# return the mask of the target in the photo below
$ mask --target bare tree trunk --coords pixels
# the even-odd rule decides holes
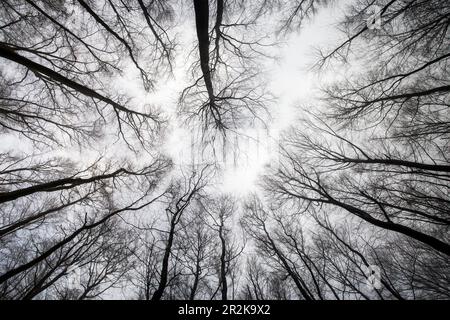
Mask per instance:
[[[161,272],[160,279],[157,289],[150,300],[157,301],[161,299],[167,284],[168,274],[168,270],[169,260],[171,253],[173,242],[176,223],[177,215],[173,215],[172,217],[170,230],[169,233],[169,237],[166,246],[162,262]]]
[[[116,111],[120,111],[148,117],[148,115],[141,113],[133,111],[129,109],[107,97],[91,89],[84,85],[78,83],[43,65],[37,63],[27,58],[16,53],[14,50],[3,44],[0,44],[0,57],[13,61],[21,65],[26,67],[30,70],[34,72],[48,77],[56,82],[75,90],[81,93],[86,96],[96,99],[100,100],[112,106]]]
[[[211,78],[211,71],[209,65],[210,60],[209,53],[209,47],[210,43],[209,38],[209,7],[208,0],[194,0],[194,5],[196,22],[196,26],[197,36],[199,44],[198,43],[200,58],[200,64],[205,84],[208,94],[210,100],[210,104],[214,102],[214,93],[213,86]]]
[[[199,281],[200,273],[200,262],[198,258],[196,265],[196,267],[194,277],[194,281],[191,290],[189,298],[189,300],[194,300],[195,298],[196,293]]]
[[[221,217],[221,224],[219,228],[219,235],[221,243],[221,247],[220,266],[220,272],[221,290],[222,300],[227,300],[227,294],[228,288],[226,275],[227,271],[226,252],[226,242],[223,233],[223,220]]]

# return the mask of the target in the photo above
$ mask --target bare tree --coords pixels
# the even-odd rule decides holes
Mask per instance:
[[[254,197],[250,199],[246,206],[246,212],[242,220],[243,226],[249,236],[255,240],[258,249],[260,253],[267,257],[271,257],[277,265],[294,283],[297,290],[297,293],[302,299],[309,300],[315,299],[314,298],[303,276],[296,269],[295,263],[289,258],[288,254],[283,251],[269,228],[268,219],[268,212],[263,208],[263,204],[256,198]]]
[[[196,135],[202,149],[211,148],[216,161],[216,144],[222,145],[225,158],[230,137],[238,139],[250,126],[267,129],[271,96],[266,85],[265,64],[276,56],[275,47],[289,32],[298,32],[305,21],[333,0],[195,0],[189,2],[154,0],[75,0],[68,2],[44,0],[2,0],[0,10],[0,299],[103,299],[121,289],[124,296],[147,300],[200,299],[363,300],[446,299],[450,298],[449,188],[450,184],[449,139],[450,80],[448,39],[450,4],[442,0],[357,0],[349,3],[338,27],[344,36],[329,49],[320,49],[314,72],[346,69],[346,74],[325,85],[314,106],[302,106],[299,120],[281,135],[279,165],[265,171],[257,194],[242,200],[218,191],[219,179],[214,174],[219,164],[195,164],[187,170],[172,165],[170,160],[160,154],[165,137],[165,124],[172,112],[115,85],[126,76],[135,77],[138,92],[153,91],[182,68],[174,63],[180,60],[187,65],[187,87],[178,94],[179,117]],[[178,50],[177,32],[187,25],[194,27],[194,45]],[[379,268],[379,284],[372,283],[371,267]],[[371,29],[373,14],[378,15],[381,25]]]
[[[139,71],[145,89],[152,87],[154,82],[151,78],[163,71],[160,67],[171,64],[174,41],[167,31],[171,9],[169,5],[154,4],[147,6],[141,1],[139,5],[126,1],[105,1],[95,5],[89,1],[78,1],[68,6],[50,1],[2,1],[0,18],[2,22],[0,48],[0,57],[17,70],[15,75],[2,73],[0,108],[2,119],[1,126],[5,130],[19,133],[39,144],[62,143],[66,140],[84,143],[102,135],[107,122],[115,118],[119,134],[131,148],[135,148],[132,136],[147,147],[154,140],[152,136],[161,124],[162,119],[153,107],[141,105],[130,107],[130,97],[113,94],[107,80],[111,75],[121,73],[124,67],[122,61],[126,56]],[[143,49],[154,42],[165,47],[159,56]],[[153,65],[148,73],[149,66],[143,66],[138,56],[144,56],[146,63]],[[145,21],[150,19],[153,23],[148,25]]]
[[[255,31],[258,26],[251,13],[253,3],[246,4],[240,1],[219,0],[212,1],[194,0],[194,7],[199,59],[192,64],[192,72],[195,78],[193,84],[184,89],[180,98],[181,110],[188,115],[188,119],[200,117],[202,129],[207,134],[214,134],[216,129],[223,134],[236,131],[247,125],[256,121],[264,123],[267,116],[266,103],[271,98],[260,79],[260,61],[269,55],[264,49],[272,44],[264,38],[268,35],[258,36]]]
[[[257,258],[253,257],[248,266],[248,282],[244,285],[242,295],[251,299],[271,299],[270,280],[276,280],[275,284],[285,280],[284,288],[288,289],[286,279],[290,279],[294,285],[291,292],[285,290],[282,296],[286,298],[294,293],[292,297],[299,296],[303,299],[419,299],[444,299],[447,295],[448,280],[447,263],[443,254],[428,251],[425,246],[418,246],[406,236],[391,235],[386,231],[381,233],[375,228],[363,223],[359,223],[350,215],[346,217],[332,215],[321,209],[291,214],[279,209],[273,210],[265,209],[261,203],[254,199],[248,203],[243,222],[243,226],[255,243]],[[380,267],[380,287],[371,287],[366,269],[373,265]],[[442,272],[441,276],[437,276],[436,272]]]
[[[1,209],[3,221],[1,238],[3,262],[0,280],[4,297],[16,297],[32,298],[55,283],[64,279],[70,266],[86,260],[93,263],[87,272],[92,276],[87,282],[85,296],[92,296],[93,289],[111,280],[111,285],[118,281],[109,279],[109,274],[118,272],[118,267],[128,254],[123,249],[119,250],[119,243],[115,250],[108,249],[108,245],[115,245],[110,237],[114,228],[105,226],[125,212],[138,211],[151,204],[159,197],[151,198],[151,194],[162,175],[167,168],[167,162],[158,160],[140,171],[129,167],[114,171],[110,174],[95,174],[88,178],[77,177],[89,171],[102,170],[94,166],[83,171],[75,171],[73,177],[46,182],[48,176],[44,169],[60,168],[58,162],[49,162],[40,167],[33,168],[30,175],[27,168],[20,168],[20,162],[10,166],[10,171],[17,175],[31,180],[17,181],[16,185],[22,184],[22,188],[2,193],[4,202]],[[130,184],[134,186],[133,178],[140,182],[140,194],[129,197],[114,197],[115,192],[128,193],[127,189]],[[107,261],[108,252],[112,261]],[[88,269],[89,263],[83,262]],[[116,259],[112,259],[115,253],[117,253]],[[50,195],[43,197],[42,193]],[[34,177],[35,182],[30,184]]]
[[[372,32],[366,27],[331,54],[325,57],[325,61],[331,61],[335,54],[343,56],[344,47],[362,45],[370,41],[370,59],[374,62],[361,73],[356,73],[347,80],[326,89],[323,110],[311,115],[306,113],[300,130],[294,129],[286,138],[280,167],[267,181],[267,188],[285,200],[290,199],[305,207],[315,204],[350,213],[377,227],[404,235],[445,255],[450,254],[448,234],[448,168],[446,119],[445,110],[448,106],[447,69],[448,48],[443,45],[443,32],[448,24],[442,20],[448,7],[442,4],[442,10],[431,10],[431,2],[415,1],[387,1],[381,11],[384,21],[382,30]],[[343,24],[349,27],[365,23],[365,11],[370,3],[363,0],[355,4]],[[355,59],[355,55],[347,52],[346,60]]]
[[[244,284],[240,295],[243,299],[250,300],[292,300],[295,296],[291,287],[288,283],[284,274],[278,270],[274,270],[266,267],[266,258],[257,254],[248,257],[246,268],[246,280]]]
[[[166,235],[162,252],[161,266],[159,270],[159,278],[158,285],[151,298],[151,300],[160,300],[163,296],[165,290],[170,280],[169,275],[170,261],[173,254],[172,250],[178,227],[182,218],[183,214],[190,204],[201,196],[202,191],[205,187],[205,180],[207,176],[209,168],[207,165],[198,172],[194,171],[190,176],[180,181],[176,181],[171,185],[169,190],[170,200],[169,206],[166,209],[166,213],[169,226]]]
[[[217,235],[218,242],[216,262],[215,262],[218,278],[218,284],[217,291],[220,287],[221,300],[228,300],[230,293],[230,285],[229,280],[231,280],[232,293],[234,284],[233,271],[237,266],[237,259],[244,249],[246,243],[238,243],[244,239],[239,239],[235,234],[232,218],[237,214],[236,199],[229,195],[221,195],[216,198],[209,198],[204,205],[205,209],[209,216],[209,220],[208,224]]]
[[[180,253],[180,262],[186,270],[183,274],[187,278],[184,280],[186,289],[182,297],[189,300],[209,298],[212,290],[211,285],[211,278],[215,276],[215,270],[214,266],[215,258],[215,248],[218,242],[213,231],[207,224],[207,215],[199,200],[198,202],[193,204],[188,217],[181,221],[182,225],[180,232],[180,239],[177,244],[177,249]]]

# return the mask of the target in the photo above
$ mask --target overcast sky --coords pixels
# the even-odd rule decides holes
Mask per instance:
[[[338,42],[341,36],[336,27],[336,23],[342,15],[344,5],[351,1],[338,1],[340,2],[320,11],[311,20],[306,22],[300,30],[289,35],[280,46],[276,48],[277,59],[267,61],[268,65],[264,66],[270,90],[276,98],[270,106],[270,110],[273,120],[268,122],[268,132],[251,127],[247,132],[251,138],[241,137],[237,142],[238,148],[229,148],[226,154],[226,159],[217,159],[226,161],[220,187],[223,191],[243,195],[255,191],[257,176],[263,172],[265,165],[273,164],[277,157],[277,142],[280,132],[295,124],[295,120],[300,116],[298,106],[314,105],[314,100],[318,95],[317,90],[321,83],[335,77],[334,73],[321,72],[320,77],[310,69],[316,58],[314,54],[317,47],[329,47]],[[177,122],[174,117],[172,122],[173,130],[166,140],[165,147],[179,165],[189,163],[190,154],[199,152],[189,150],[190,136],[189,129]],[[175,71],[175,78],[163,85],[160,91],[153,95],[163,104],[169,104],[173,107],[185,83],[181,76],[187,73]],[[185,27],[184,44],[189,47],[189,34],[193,35],[196,31]],[[183,69],[178,60],[178,71]],[[235,144],[235,140],[231,138],[230,144]]]
[[[282,37],[283,43],[275,48],[276,59],[267,60],[264,69],[269,91],[274,95],[275,99],[268,107],[273,119],[267,122],[268,131],[258,128],[250,128],[244,132],[251,138],[240,137],[237,141],[232,135],[228,137],[228,147],[225,152],[226,156],[218,155],[216,160],[222,162],[223,172],[216,185],[220,190],[238,195],[244,195],[255,190],[258,175],[262,173],[266,165],[273,165],[277,158],[277,146],[279,133],[295,124],[295,120],[301,117],[298,106],[314,106],[314,100],[318,95],[317,88],[325,81],[335,78],[336,74],[321,71],[320,76],[309,69],[316,58],[314,52],[317,47],[329,47],[338,42],[340,35],[336,27],[336,23],[342,15],[344,5],[351,1],[341,1],[321,10],[311,19],[305,22],[300,30],[292,32],[288,37]],[[194,133],[177,117],[177,106],[180,93],[189,83],[190,79],[186,79],[188,65],[187,53],[192,50],[195,40],[195,29],[191,19],[186,18],[184,22],[177,26],[179,50],[173,77],[159,80],[155,92],[145,92],[137,70],[131,62],[123,74],[114,79],[110,84],[118,94],[125,93],[135,101],[134,107],[147,104],[161,109],[169,120],[167,133],[160,145],[160,150],[171,156],[175,163],[181,167],[192,164],[192,156],[195,163],[208,161],[209,153],[202,159],[200,148],[196,146],[192,151]],[[65,150],[53,150],[52,154],[59,153],[90,164],[98,156],[98,152],[120,159],[121,152],[127,152],[127,158],[130,158],[129,151],[113,132],[111,138],[103,140],[103,144],[94,145],[92,152],[86,152],[85,148],[77,153],[71,145]],[[10,150],[12,145],[18,151],[16,136],[4,139],[0,150]],[[21,141],[19,148],[25,150],[33,147]],[[140,161],[139,154],[135,158]]]

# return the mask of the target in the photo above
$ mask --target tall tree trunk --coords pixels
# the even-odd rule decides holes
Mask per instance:
[[[194,276],[194,281],[191,290],[189,300],[194,300],[195,298],[196,293],[199,281],[200,273],[200,262],[197,258],[196,269]]]
[[[173,215],[171,222],[171,228],[170,228],[168,241],[166,246],[162,263],[160,281],[157,289],[152,296],[151,300],[155,301],[159,301],[161,299],[167,284],[168,274],[168,270],[169,260],[173,243],[177,215]]]
[[[18,54],[11,48],[4,44],[0,44],[0,57],[13,61],[27,68],[37,74],[43,75],[62,85],[70,88],[86,96],[100,100],[110,105],[116,110],[148,117],[148,115],[130,110],[122,105],[86,86],[70,79],[51,69],[43,65],[37,63],[25,57]]]
[[[227,293],[228,289],[226,275],[227,272],[226,267],[226,241],[223,234],[223,221],[221,221],[221,225],[219,228],[219,235],[221,243],[221,247],[220,268],[220,274],[221,288],[222,300],[227,300]]]
[[[194,4],[196,24],[196,30],[197,34],[201,68],[210,103],[214,103],[214,92],[211,77],[211,71],[209,65],[210,60],[209,53],[209,47],[210,43],[209,38],[209,7],[208,0],[194,0]]]

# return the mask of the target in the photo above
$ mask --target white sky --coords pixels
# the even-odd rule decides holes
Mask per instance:
[[[255,190],[258,177],[263,171],[265,166],[277,160],[277,139],[280,133],[294,123],[298,115],[296,106],[312,103],[317,93],[318,84],[329,77],[326,72],[321,72],[320,80],[317,74],[310,70],[311,65],[315,61],[314,48],[328,46],[338,42],[338,33],[335,25],[343,11],[342,7],[346,1],[341,1],[338,5],[334,5],[322,10],[311,20],[305,23],[299,32],[293,32],[277,50],[278,59],[269,60],[270,65],[264,66],[270,91],[275,95],[276,99],[269,107],[273,120],[270,124],[268,133],[262,130],[249,130],[248,134],[254,138],[259,138],[259,144],[253,139],[240,138],[238,142],[231,138],[230,145],[236,142],[239,147],[235,151],[228,150],[223,173],[219,180],[218,187],[222,191],[239,195],[244,195]],[[173,158],[176,165],[182,166],[192,164],[192,154],[196,157],[196,163],[201,157],[199,150],[191,150],[192,136],[191,130],[183,125],[176,115],[177,101],[182,90],[189,84],[189,79],[185,79],[186,69],[190,66],[184,65],[187,60],[185,55],[179,54],[174,71],[174,76],[165,81],[161,81],[153,93],[145,92],[139,81],[137,70],[131,65],[123,75],[117,79],[114,85],[118,93],[124,93],[135,97],[136,101],[151,101],[152,105],[159,106],[169,117],[169,132],[162,145],[162,150],[167,153]],[[183,25],[180,29],[182,33],[178,37],[182,51],[188,52],[194,43],[195,31],[194,27],[189,25]]]
[[[299,32],[292,32],[277,50],[278,59],[270,60],[268,65],[264,66],[270,90],[277,99],[268,107],[274,121],[270,121],[268,133],[262,130],[248,130],[249,135],[259,139],[259,144],[251,139],[240,138],[236,143],[240,146],[233,152],[228,149],[222,176],[218,180],[218,186],[221,191],[242,195],[255,191],[257,179],[266,165],[273,164],[277,157],[277,140],[280,132],[294,124],[299,115],[297,105],[313,104],[319,84],[329,78],[335,79],[335,74],[328,74],[322,71],[320,77],[309,69],[315,60],[314,48],[328,46],[337,43],[339,34],[335,25],[343,13],[342,6],[350,1],[339,1],[339,3],[319,11],[312,19],[304,24]],[[176,165],[184,166],[192,163],[190,155],[194,154],[197,162],[200,158],[199,151],[191,151],[191,131],[182,124],[176,114],[178,99],[182,90],[192,81],[186,78],[186,54],[178,54],[173,77],[160,80],[154,92],[146,92],[143,87],[137,69],[131,64],[111,85],[114,91],[134,97],[130,104],[134,106],[149,104],[159,107],[169,119],[169,127],[167,135],[162,143],[162,150],[173,158]],[[60,154],[66,154],[73,158],[89,163],[97,157],[99,151],[114,158],[120,157],[121,152],[127,152],[121,142],[111,144],[117,137],[105,140],[104,144],[95,146],[96,151],[79,150],[78,155],[74,154],[73,146],[68,150],[54,150]],[[190,51],[195,43],[195,29],[191,19],[187,19],[179,29],[180,33],[178,37],[181,53]],[[1,149],[9,149],[18,142],[12,138],[3,140]],[[21,145],[24,151],[31,146]],[[235,142],[232,138],[231,144]]]
[[[254,142],[243,139],[239,146],[242,152],[236,166],[234,164],[226,166],[223,179],[222,191],[244,195],[255,190],[259,174],[263,173],[265,166],[277,161],[277,138],[282,131],[295,124],[297,118],[301,116],[298,112],[298,106],[312,103],[317,96],[317,89],[321,82],[327,81],[336,75],[322,72],[320,77],[314,72],[309,69],[315,61],[314,48],[328,46],[337,43],[339,34],[335,25],[343,13],[342,6],[345,1],[340,1],[340,4],[322,10],[310,21],[304,24],[300,31],[291,34],[279,50],[279,59],[271,61],[272,65],[268,66],[270,90],[277,99],[269,108],[274,119],[269,126],[269,136],[260,130],[259,135],[260,141],[259,146]]]

